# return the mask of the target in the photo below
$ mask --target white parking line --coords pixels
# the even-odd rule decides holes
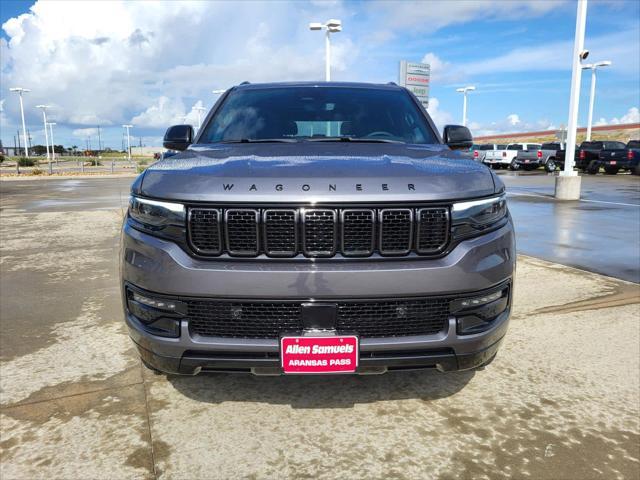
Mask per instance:
[[[640,204],[635,204],[619,202],[613,202],[598,200],[582,199],[577,200],[583,202],[594,203],[598,203],[622,206],[640,207]],[[512,196],[526,196],[553,199],[553,197],[549,195],[545,195],[541,194],[507,191],[507,195]]]

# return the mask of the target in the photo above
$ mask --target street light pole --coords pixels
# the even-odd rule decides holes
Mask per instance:
[[[598,67],[610,66],[613,63],[610,61],[603,61],[594,63],[582,65],[582,70],[591,69],[591,76],[590,99],[589,108],[587,129],[586,140],[589,141],[591,140],[592,125],[594,104],[595,100],[596,76],[596,71]]]
[[[576,23],[573,55],[572,62],[572,75],[570,95],[569,114],[567,132],[567,139],[565,147],[565,162],[563,171],[556,177],[555,188],[555,197],[562,200],[578,200],[580,196],[581,179],[573,169],[575,162],[575,151],[581,80],[581,62],[586,59],[589,53],[584,47],[587,7],[587,0],[578,0],[577,5]]]
[[[55,161],[56,157],[55,156],[55,146],[53,132],[53,126],[56,125],[56,122],[49,122],[48,124],[50,129],[51,147],[52,152],[51,155],[52,161]]]
[[[128,159],[130,163],[131,161],[131,155],[130,136],[130,130],[133,126],[134,125],[127,124],[125,125],[121,125],[126,129],[127,139],[127,145]]]
[[[36,108],[40,108],[42,110],[43,116],[44,128],[46,147],[46,154],[47,160],[50,164],[49,143],[47,125],[46,113],[46,109],[51,107],[48,105],[37,105]]]
[[[10,91],[19,93],[19,97],[21,113],[23,133],[24,145],[24,149],[25,157],[27,158],[29,157],[28,152],[28,147],[25,119],[24,115],[23,98],[23,94],[31,91],[30,89],[26,89],[21,87],[14,87],[9,89]]]
[[[466,127],[467,121],[467,92],[472,91],[474,91],[476,87],[474,86],[467,86],[460,88],[456,89],[457,92],[463,93],[463,108],[462,125]]]
[[[330,34],[342,31],[342,27],[341,20],[331,19],[324,24],[315,22],[309,24],[309,30],[326,30],[325,37],[325,81],[331,81],[331,49]]]
[[[201,106],[194,106],[193,109],[197,111],[198,121],[198,125],[197,130],[199,131],[201,127],[201,124],[202,120],[201,115],[203,111],[206,111],[206,108]]]

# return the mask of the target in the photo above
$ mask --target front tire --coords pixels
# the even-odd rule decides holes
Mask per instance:
[[[515,171],[519,170],[520,168],[520,166],[514,159],[509,166],[510,170]]]
[[[599,171],[599,166],[597,161],[593,160],[592,160],[589,164],[586,169],[586,172],[591,175],[596,175]]]

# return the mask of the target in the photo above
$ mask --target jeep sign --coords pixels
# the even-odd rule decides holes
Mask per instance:
[[[405,87],[410,91],[418,98],[425,108],[428,108],[428,104],[430,77],[430,64],[409,62],[404,60],[400,61],[400,68],[399,81],[400,85]]]

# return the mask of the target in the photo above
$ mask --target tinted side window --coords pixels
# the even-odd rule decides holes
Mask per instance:
[[[587,149],[602,149],[603,147],[603,142],[590,142],[584,141],[580,146],[580,148]]]
[[[544,150],[559,150],[561,147],[559,143],[545,143],[541,145],[541,149]]]
[[[523,149],[522,145],[518,144],[512,144],[507,146],[507,150],[523,150]]]

